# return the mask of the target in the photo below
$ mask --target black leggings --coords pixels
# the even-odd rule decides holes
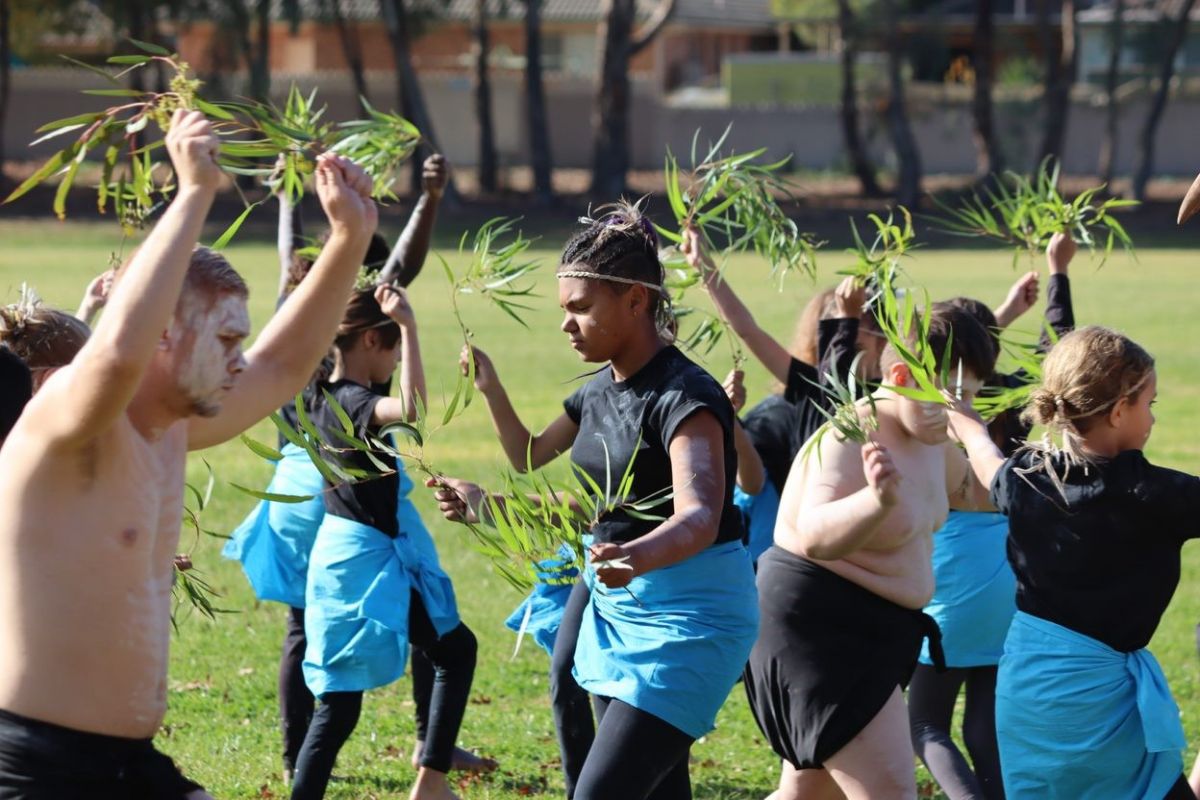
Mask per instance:
[[[284,767],[293,771],[314,713],[315,699],[305,683],[302,668],[306,645],[304,626],[304,609],[289,607],[286,628],[279,669],[278,694],[283,744]]]
[[[293,770],[313,716],[315,701],[304,680],[302,666],[306,644],[304,629],[304,610],[292,607],[289,611],[279,670],[279,705],[284,748],[283,759],[286,768]],[[435,667],[422,649],[411,648],[411,662],[412,694],[415,707],[416,739],[424,743],[428,735],[430,708],[435,680]]]
[[[578,684],[572,674],[576,646],[580,627],[589,596],[586,585],[581,581],[574,586],[569,597],[555,641],[549,678],[552,707],[558,740],[567,798],[575,798],[576,786],[595,737],[595,728],[588,695]]]
[[[595,702],[599,722],[593,747],[580,774],[575,795],[576,800],[690,800],[692,796],[688,766],[689,751],[694,740],[684,732],[657,717],[618,700],[596,697]]]
[[[908,686],[908,705],[913,749],[950,800],[1003,800],[1004,795],[995,725],[995,693],[997,666],[953,668],[939,674],[933,666],[919,663]],[[974,766],[974,772],[952,740],[950,732],[953,714],[959,690],[966,684],[966,705],[963,723],[963,738]]]
[[[409,643],[422,650],[433,664],[434,673],[421,766],[444,773],[450,770],[456,741],[468,701],[476,662],[477,642],[473,633],[463,623],[439,639],[418,593],[411,594],[409,621]],[[331,692],[321,697],[297,760],[292,800],[320,800],[323,796],[338,753],[355,728],[361,709],[363,692]]]
[[[1164,797],[1164,800],[1196,800],[1196,796],[1191,789],[1186,777],[1182,775]]]

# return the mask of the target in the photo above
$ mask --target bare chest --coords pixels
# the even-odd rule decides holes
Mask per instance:
[[[137,576],[166,578],[179,536],[186,451],[184,441],[170,432],[159,441],[148,442],[130,430],[119,430],[80,451],[58,459],[48,466],[49,472],[31,483],[20,502],[19,539],[33,551],[53,554],[57,558],[111,570],[111,574],[135,580]]]
[[[939,452],[930,448],[922,448],[914,452],[893,451],[893,458],[901,477],[900,501],[889,513],[869,549],[888,551],[923,542],[927,546],[915,548],[927,550],[931,535],[945,523],[949,510],[944,460]]]

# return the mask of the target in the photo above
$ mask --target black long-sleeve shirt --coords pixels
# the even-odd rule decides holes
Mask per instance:
[[[1045,319],[1056,337],[1061,337],[1075,328],[1075,319],[1068,275],[1052,274],[1048,283]],[[1001,412],[989,425],[989,433],[1006,456],[1011,455],[1027,440],[1032,428],[1021,420],[1021,407]],[[1005,389],[1014,389],[1028,384],[1032,379],[1027,373],[1021,371],[1011,374],[997,373],[990,383]],[[1043,329],[1040,342],[1040,350],[1044,352],[1052,346],[1053,341],[1048,331]]]
[[[819,387],[827,383],[826,376],[831,373],[843,380],[850,374],[856,354],[858,319],[825,319],[820,322],[818,341],[819,368],[793,358],[790,363],[784,394],[767,397],[744,415],[742,424],[762,461],[768,477],[781,494],[794,460],[805,442],[826,420],[817,407],[831,408],[830,396]]]

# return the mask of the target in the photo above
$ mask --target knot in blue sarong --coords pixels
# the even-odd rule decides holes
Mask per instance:
[[[423,525],[405,527],[405,514],[401,511],[401,534],[393,539],[373,527],[333,515],[325,515],[311,555],[307,589],[305,627],[308,640],[303,667],[306,683],[315,695],[341,691],[362,691],[385,685],[401,677],[407,660],[410,593],[416,590],[439,637],[460,625],[454,593],[449,577],[440,569],[431,537]]]
[[[596,581],[594,568],[588,567],[584,577],[592,594],[584,614],[575,655],[574,674],[581,687],[591,694],[616,699],[660,718],[695,739],[713,730],[716,715],[744,667],[758,631],[758,607],[753,573],[747,551],[740,541],[715,545],[683,561],[635,577],[626,589],[611,590]]]
[[[1065,798],[1162,799],[1182,773],[1182,752],[1186,742],[1178,711],[1158,662],[1146,648],[1125,654],[1076,631],[1019,611],[1012,621],[999,670],[996,706],[997,730],[1005,788],[1010,797]]]
[[[298,503],[261,501],[231,535],[223,550],[223,557],[241,562],[243,570],[257,597],[261,600],[281,602],[299,608],[305,607],[305,587],[310,553],[325,511],[321,494],[325,487],[323,478],[304,450],[289,443],[282,450],[283,459],[276,463],[274,475],[265,492],[282,495],[309,496],[313,499]]]

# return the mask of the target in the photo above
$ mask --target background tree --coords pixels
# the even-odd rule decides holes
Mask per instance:
[[[369,95],[365,77],[364,61],[356,22],[348,22],[342,7],[343,0],[322,0],[323,13],[327,14],[335,27],[352,80],[361,110],[366,111],[365,103],[369,103]]]
[[[995,129],[993,95],[995,70],[993,0],[976,0],[973,48],[974,89],[972,106],[974,122],[973,136],[977,152],[977,173],[982,178],[1002,172],[1004,168],[1004,160]]]
[[[677,0],[659,0],[651,17],[638,32],[634,32],[636,0],[603,0],[598,38],[602,44],[602,60],[593,115],[594,140],[591,191],[594,196],[611,200],[617,199],[625,190],[625,180],[629,165],[629,110],[631,102],[629,71],[631,59],[648,45],[666,24],[676,8]]]
[[[1051,157],[1061,160],[1069,116],[1071,92],[1077,70],[1076,45],[1076,0],[1061,0],[1059,44],[1055,47],[1053,29],[1050,23],[1050,0],[1037,0],[1037,22],[1042,35],[1042,43],[1046,67],[1044,99],[1044,128],[1039,160]]]
[[[888,126],[897,162],[897,176],[896,197],[899,204],[915,210],[918,206],[922,190],[921,185],[922,169],[919,151],[907,115],[903,66],[903,43],[899,32],[897,0],[882,0],[881,4],[888,47],[887,56],[890,89],[886,113]]]
[[[431,153],[440,152],[431,117],[428,112],[412,61],[410,44],[411,22],[405,0],[379,0],[381,15],[385,23],[394,59],[400,113],[419,128],[424,142],[413,160],[412,187],[415,193],[420,191],[421,179],[420,160]],[[458,204],[461,199],[451,173],[443,199],[445,204]]]
[[[1137,161],[1133,181],[1133,195],[1138,200],[1144,202],[1148,183],[1153,171],[1156,133],[1167,103],[1174,74],[1176,57],[1186,37],[1191,13],[1196,0],[1182,0],[1178,5],[1179,10],[1176,18],[1171,20],[1164,9],[1163,17],[1167,28],[1161,41],[1166,41],[1163,50],[1158,84],[1140,133],[1137,154]]]
[[[849,0],[837,0],[838,18],[839,50],[841,73],[840,117],[843,139],[850,165],[858,180],[863,194],[871,197],[880,195],[881,191],[876,178],[876,171],[861,136],[858,116],[858,95],[856,79],[856,70],[859,36],[857,19]]]
[[[540,18],[541,0],[525,0],[525,16],[524,23],[526,59],[524,73],[527,119],[535,199],[540,205],[548,205],[553,199],[552,170],[552,159],[543,76],[541,27]]]
[[[240,61],[244,62],[248,76],[247,94],[256,101],[269,101],[270,85],[270,20],[271,0],[217,0],[213,11],[220,21],[224,33],[230,37]]]
[[[11,22],[12,11],[10,0],[0,0],[0,188],[4,188],[7,184],[7,179],[3,170],[6,154],[4,150],[4,134],[6,129],[7,113],[11,90],[11,67],[12,55]]]
[[[1103,182],[1110,187],[1114,176],[1118,134],[1118,113],[1119,105],[1116,92],[1118,86],[1120,67],[1120,59],[1123,46],[1125,0],[1114,0],[1111,20],[1108,33],[1109,56],[1106,75],[1105,94],[1107,103],[1105,135],[1101,143],[1098,164],[1098,172]]]
[[[487,0],[474,0],[472,25],[474,36],[474,76],[473,84],[478,137],[478,177],[480,188],[483,192],[494,193],[497,189],[497,160],[489,69],[490,44],[487,17]]]

